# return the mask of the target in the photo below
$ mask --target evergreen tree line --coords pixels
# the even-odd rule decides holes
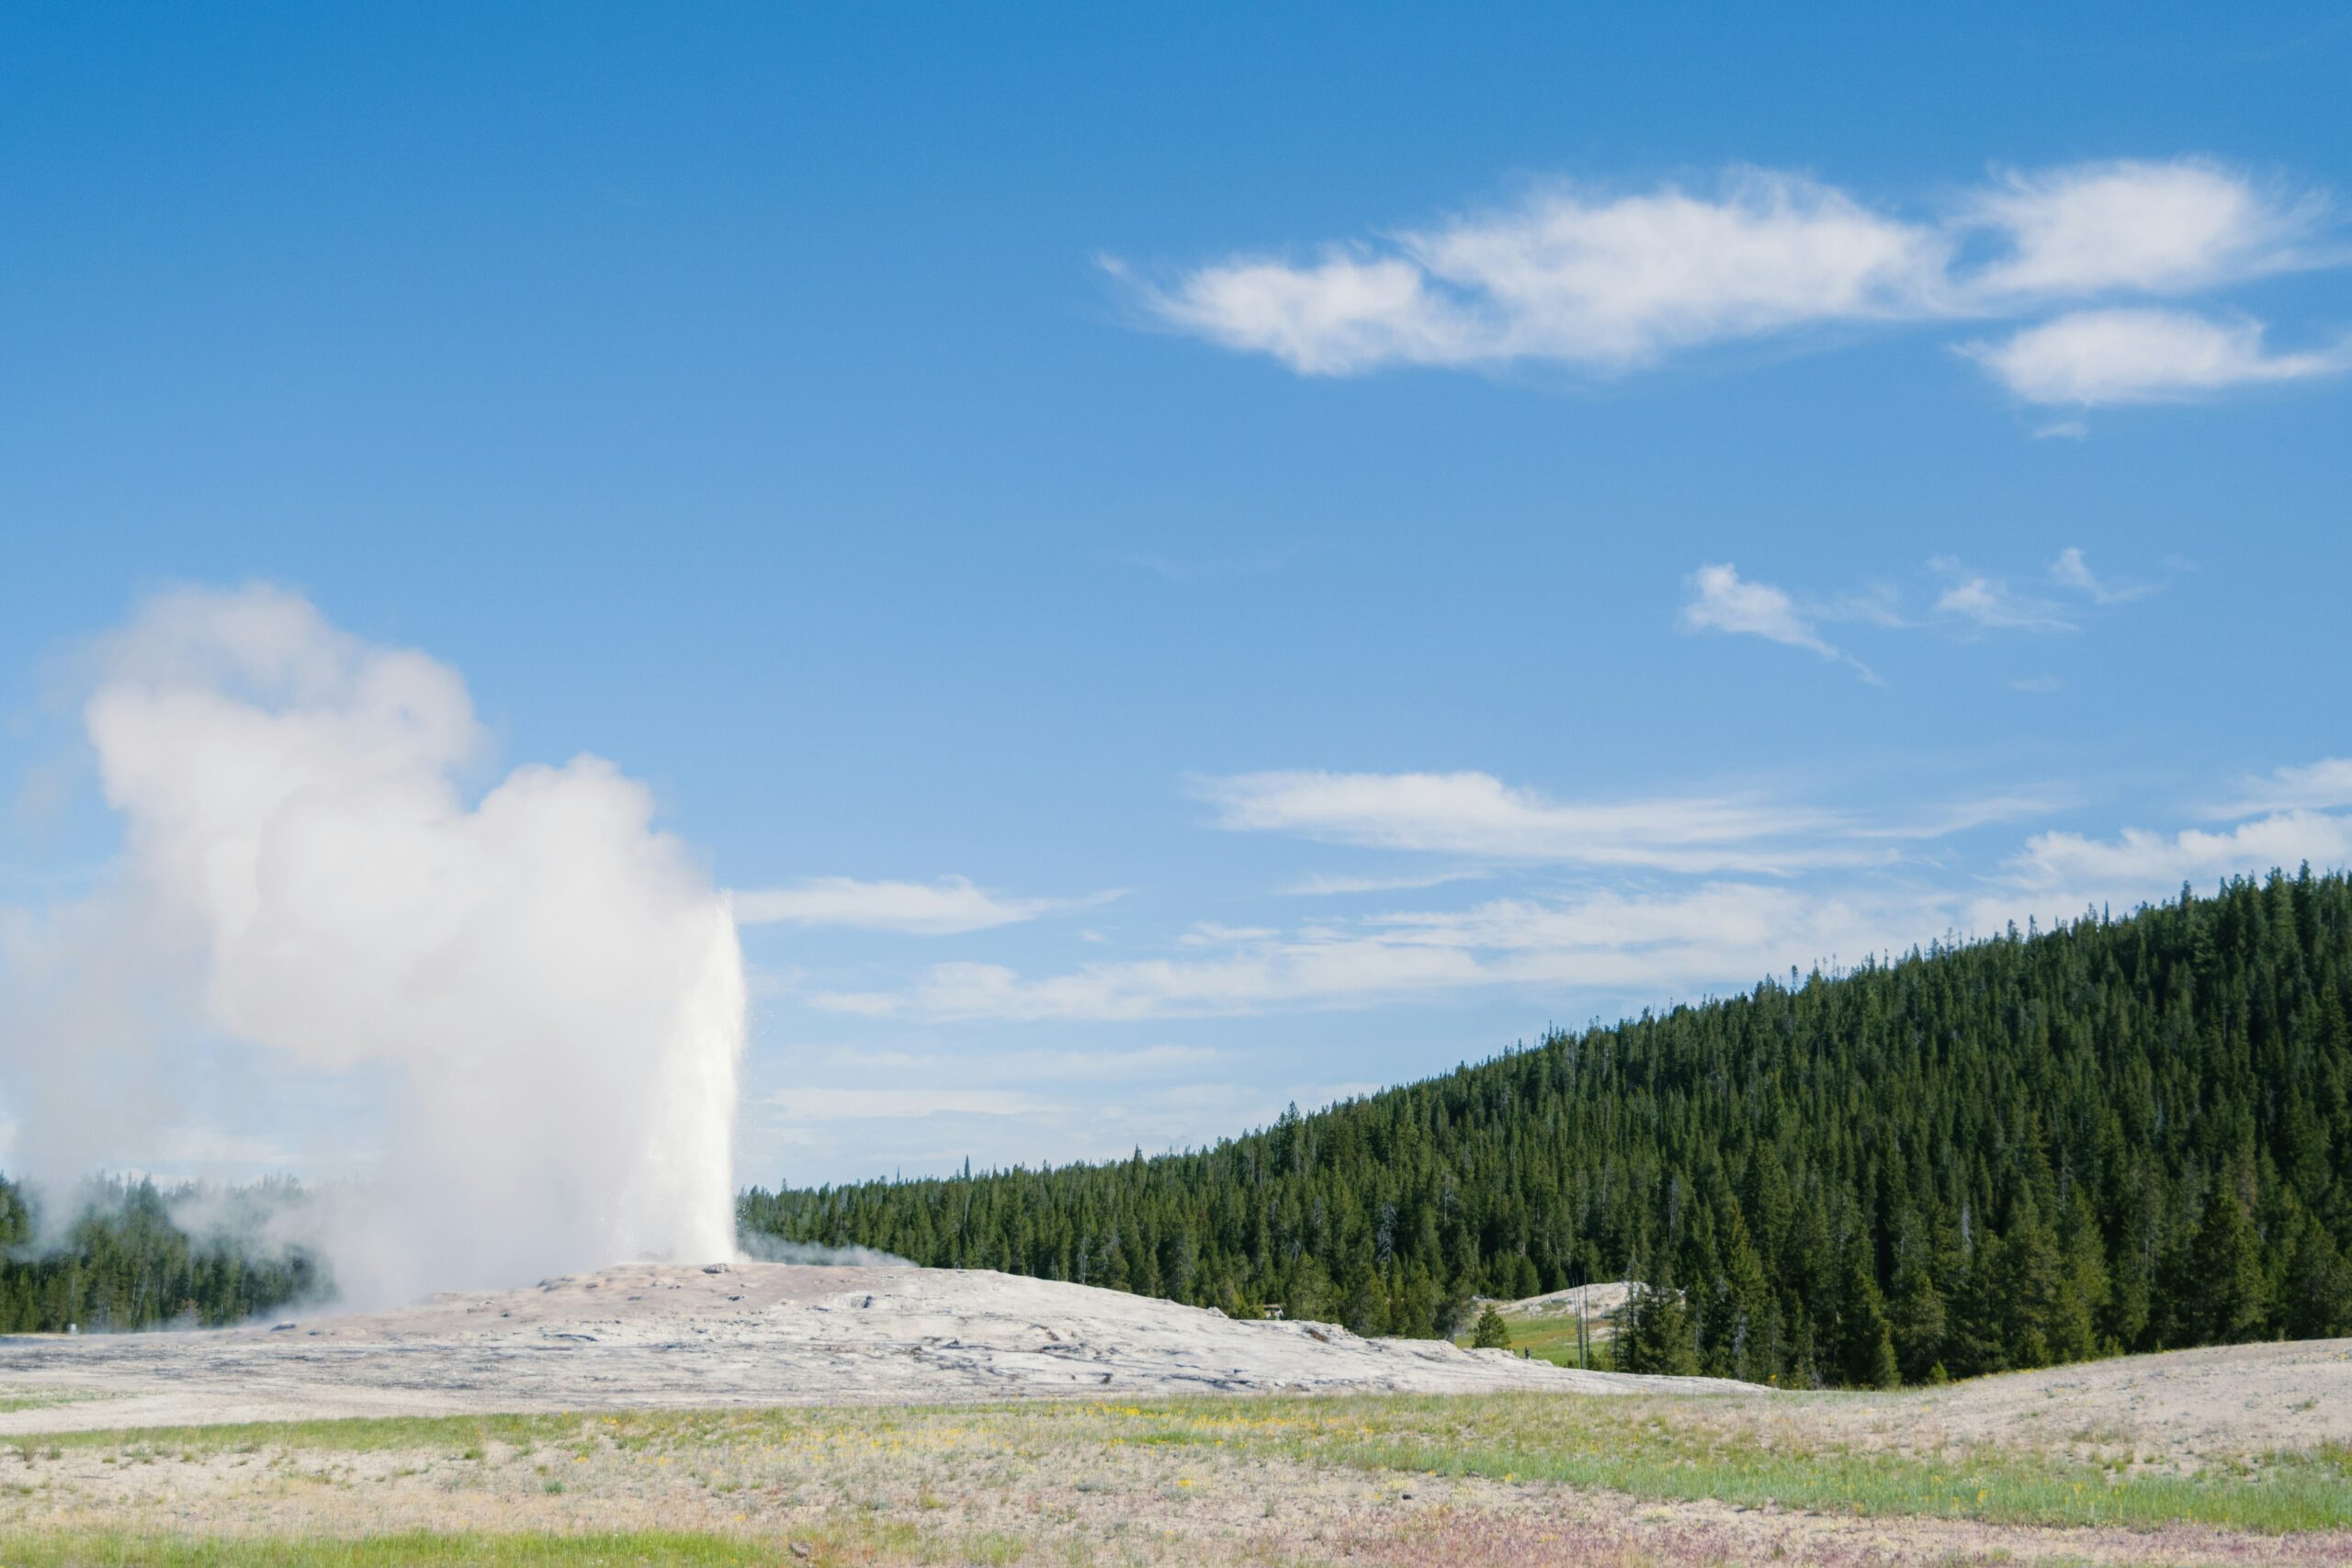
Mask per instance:
[[[0,1333],[60,1332],[75,1325],[85,1332],[230,1325],[294,1302],[323,1298],[331,1290],[323,1263],[303,1247],[266,1246],[260,1238],[268,1211],[298,1198],[290,1183],[273,1182],[220,1194],[184,1186],[166,1192],[148,1180],[99,1179],[81,1193],[75,1216],[56,1237],[43,1241],[37,1204],[27,1189],[0,1177]],[[173,1215],[196,1201],[218,1212],[221,1223],[190,1234]]]
[[[2109,918],[1930,950],[1603,1027],[1554,1033],[1532,1047],[1193,1151],[1121,1162],[744,1193],[741,1225],[801,1243],[877,1247],[920,1263],[1070,1280],[1256,1315],[1269,1305],[1375,1335],[1441,1336],[1454,1330],[1476,1298],[1516,1298],[1600,1280],[1638,1280],[1614,1351],[1622,1366],[1803,1384],[1893,1384],[2183,1346],[2352,1333],[2352,881],[2303,869]]]

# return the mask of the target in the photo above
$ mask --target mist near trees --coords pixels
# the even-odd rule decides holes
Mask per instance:
[[[51,1206],[35,1190],[0,1177],[0,1333],[129,1331],[153,1327],[222,1327],[291,1303],[313,1302],[332,1293],[332,1280],[318,1250],[288,1234],[285,1223],[298,1214],[304,1196],[291,1182],[269,1181],[220,1190],[191,1184],[166,1189],[146,1179],[95,1179]]]
[[[1254,1314],[1267,1305],[1373,1334],[1449,1335],[1480,1297],[1512,1299],[1594,1280],[1636,1279],[1612,1352],[1627,1370],[1710,1373],[1798,1385],[1891,1385],[2187,1346],[2352,1334],[2352,882],[2304,869],[2136,911],[1758,987],[1752,993],[1545,1038],[1539,1045],[1195,1151],[1106,1164],[745,1193],[742,1226],[798,1243],[876,1247],[921,1262],[1069,1280]]]

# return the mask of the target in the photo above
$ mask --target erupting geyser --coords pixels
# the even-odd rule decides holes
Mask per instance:
[[[84,716],[107,800],[123,818],[123,853],[97,893],[15,925],[0,1011],[0,1067],[18,1129],[9,1162],[53,1179],[153,1162],[159,1119],[138,1102],[161,1052],[199,1061],[221,1040],[251,1043],[307,1068],[345,1072],[382,1098],[382,1168],[318,1233],[349,1296],[379,1303],[429,1289],[493,1285],[645,1257],[698,1262],[733,1255],[731,1145],[745,1007],[741,955],[727,900],[678,840],[652,829],[650,791],[596,757],[520,768],[477,796],[460,783],[488,748],[458,672],[415,651],[370,646],[334,629],[302,598],[260,588],[164,594],[103,646]]]

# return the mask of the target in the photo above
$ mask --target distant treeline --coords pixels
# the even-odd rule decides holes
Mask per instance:
[[[1267,1303],[1369,1333],[1434,1337],[1453,1330],[1476,1295],[1511,1298],[1622,1276],[1645,1280],[1618,1343],[1624,1366],[1808,1384],[1922,1382],[2132,1350],[2352,1333],[2352,883],[2304,870],[2108,919],[1952,947],[1546,1039],[1539,1045],[1193,1152],[1105,1164],[745,1194],[741,1224],[798,1242],[876,1247],[917,1261],[1083,1281],[1254,1314]]]
[[[297,1197],[290,1184],[274,1183],[215,1193],[184,1186],[165,1192],[150,1181],[103,1180],[86,1185],[74,1199],[74,1217],[45,1236],[30,1193],[0,1177],[0,1332],[59,1332],[74,1325],[85,1332],[232,1324],[292,1302],[326,1295],[329,1279],[321,1261],[301,1247],[266,1244],[262,1238],[268,1213]],[[173,1216],[200,1205],[209,1223],[185,1229]]]

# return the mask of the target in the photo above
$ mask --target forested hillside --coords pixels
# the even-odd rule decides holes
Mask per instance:
[[[263,1245],[258,1238],[269,1209],[292,1198],[292,1189],[277,1183],[215,1195],[183,1188],[167,1194],[147,1181],[95,1183],[75,1198],[76,1217],[55,1238],[36,1246],[37,1217],[26,1190],[0,1178],[0,1332],[57,1332],[76,1325],[85,1331],[126,1330],[176,1324],[211,1325],[227,1325],[287,1303],[325,1294],[327,1277],[319,1261],[302,1249]],[[217,1224],[189,1231],[175,1221],[174,1210],[200,1198]]]
[[[2352,1332],[2352,882],[2305,871],[2037,935],[2011,935],[1546,1039],[1540,1045],[1194,1152],[1104,1165],[745,1194],[742,1224],[800,1242],[879,1247],[922,1262],[1063,1278],[1252,1313],[1265,1303],[1374,1333],[1443,1333],[1474,1294],[1512,1297],[1625,1274],[1652,1283],[1622,1342],[1628,1365],[1804,1383],[1887,1383],[2203,1343]]]

